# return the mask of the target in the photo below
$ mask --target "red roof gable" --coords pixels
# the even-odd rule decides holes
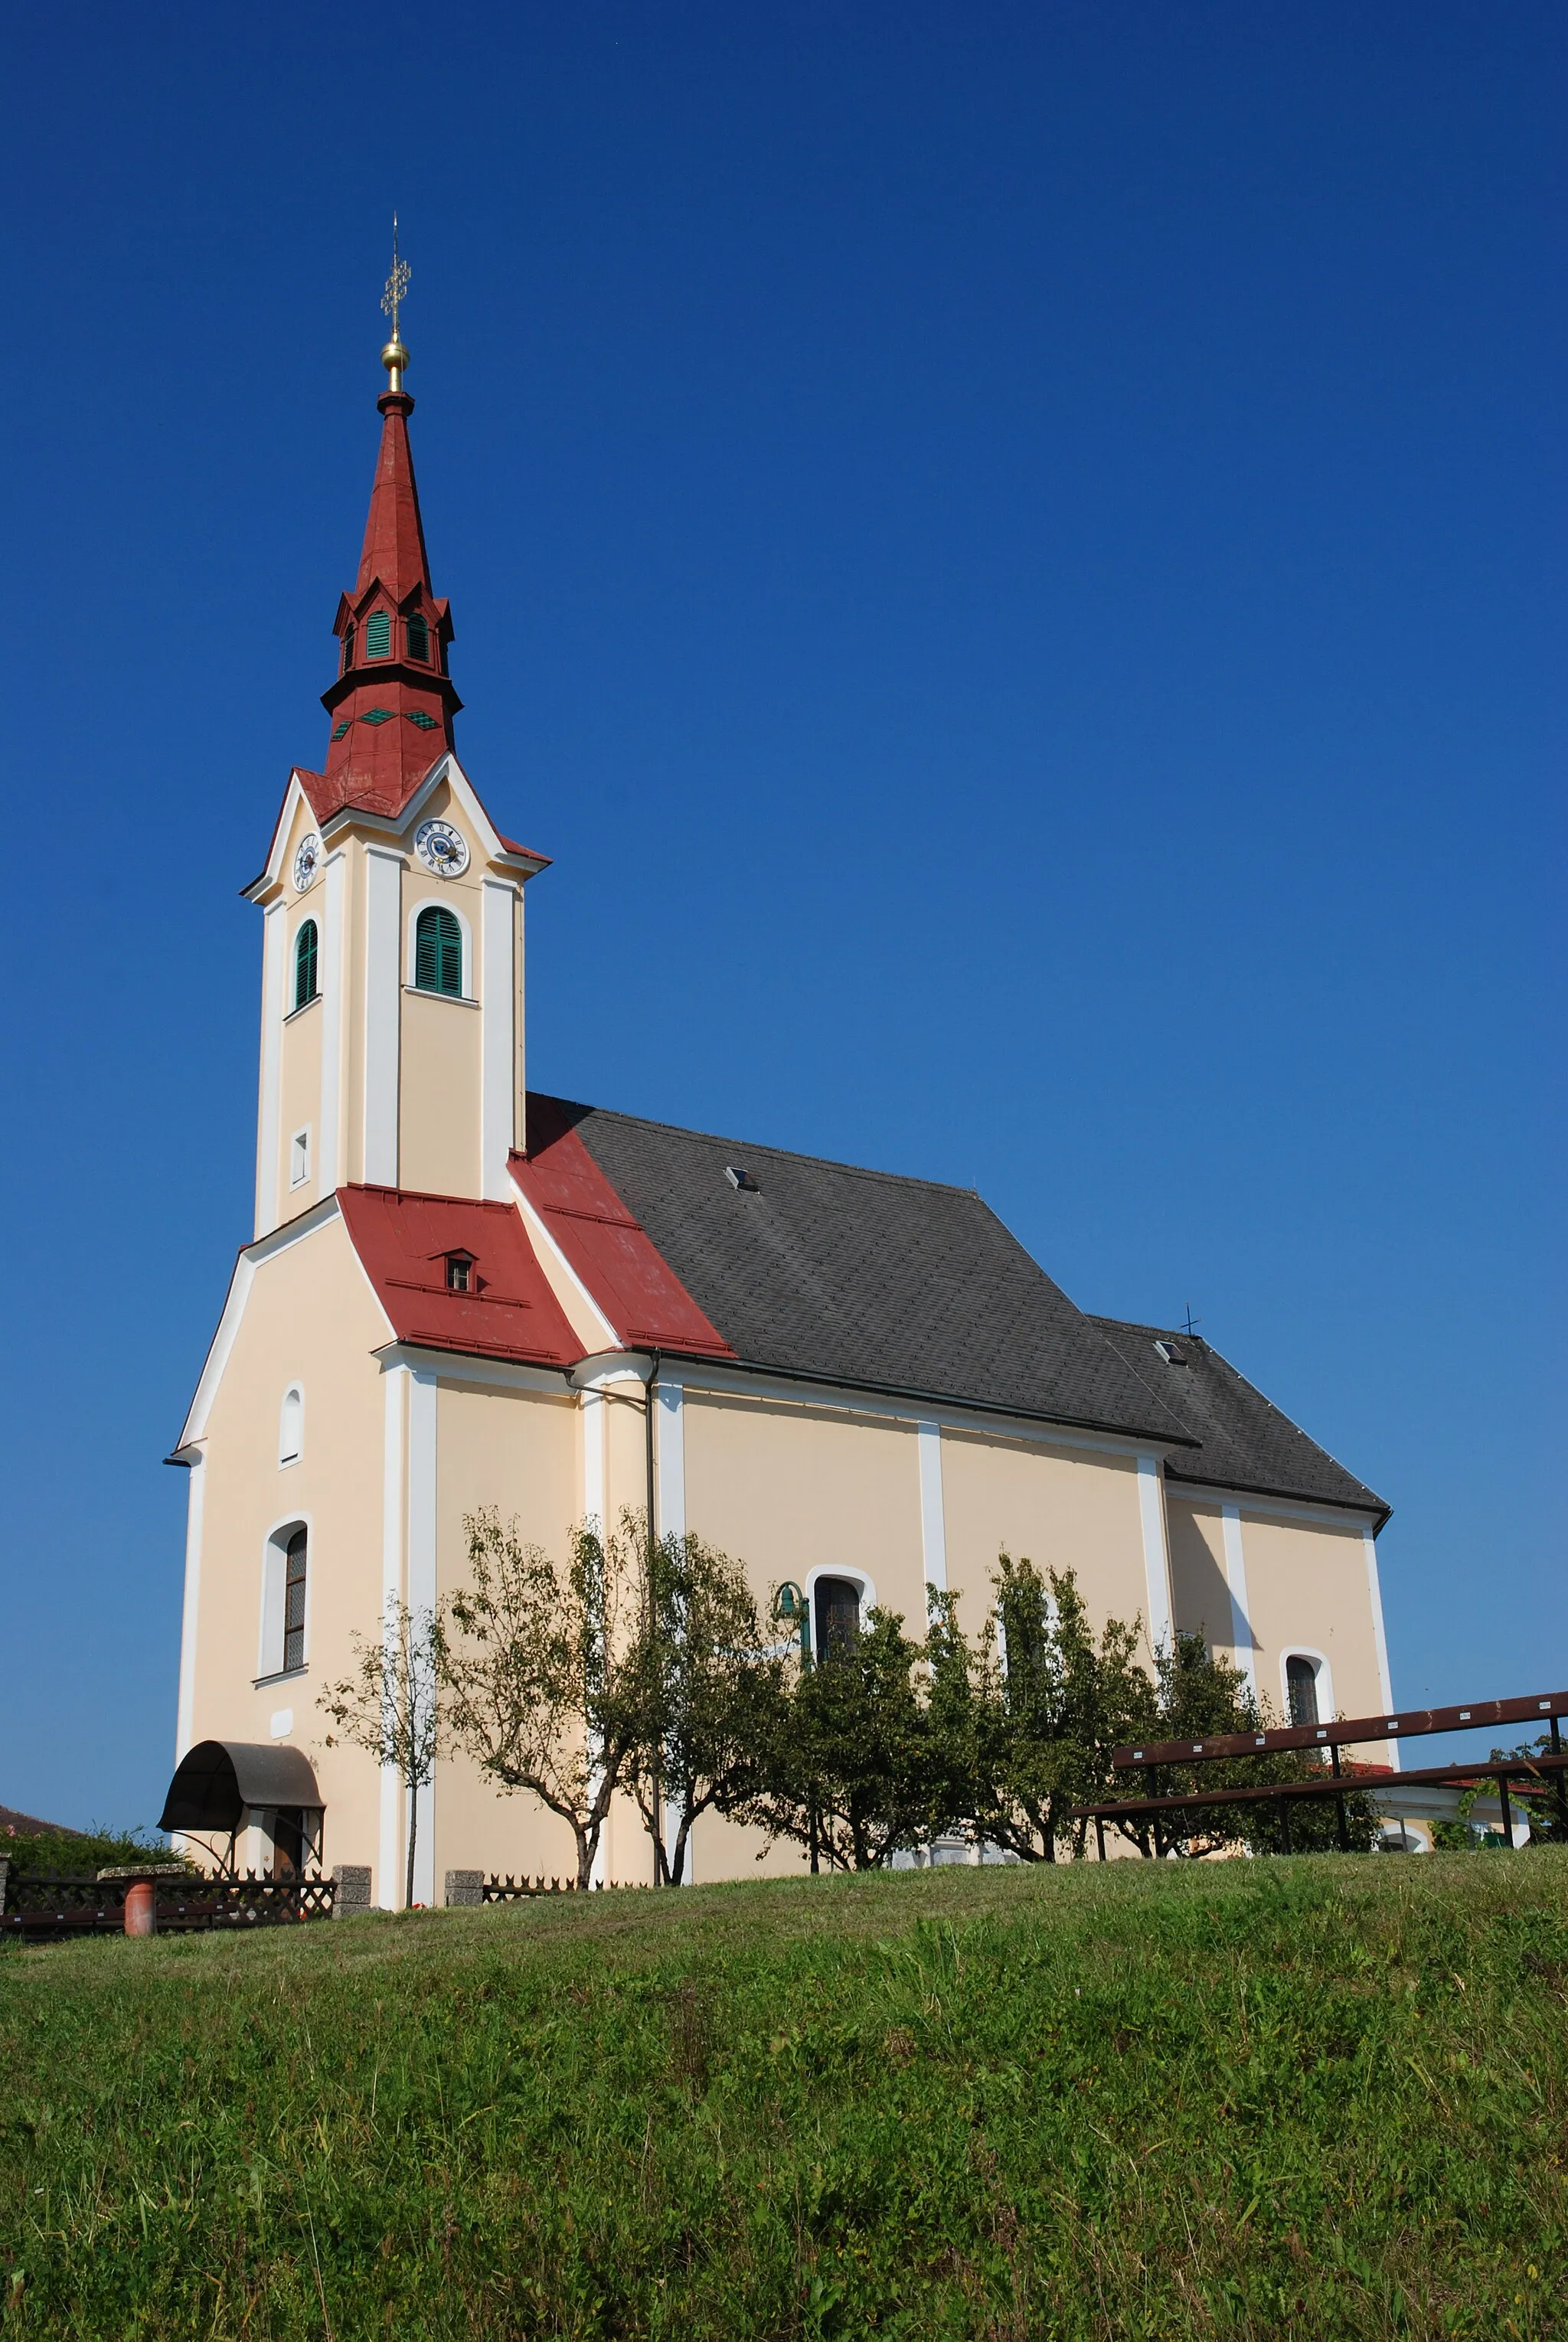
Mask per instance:
[[[712,1324],[615,1191],[553,1101],[531,1095],[528,1103],[529,1155],[514,1154],[508,1158],[513,1177],[622,1343],[732,1359],[736,1354]]]
[[[379,1186],[350,1186],[337,1192],[350,1237],[399,1341],[565,1369],[585,1355],[536,1261],[519,1214],[514,1206],[404,1192]],[[465,1253],[474,1263],[471,1291],[451,1292],[445,1283],[447,1256]]]

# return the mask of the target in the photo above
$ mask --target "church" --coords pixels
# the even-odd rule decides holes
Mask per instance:
[[[1094,1616],[1141,1619],[1147,1656],[1176,1630],[1195,1630],[1296,1721],[1391,1705],[1375,1543],[1389,1507],[1194,1334],[1089,1315],[1073,1304],[973,1191],[670,1126],[526,1088],[524,901],[549,858],[505,832],[456,754],[450,606],[434,592],[414,479],[395,301],[375,469],[357,578],[338,604],[323,768],[293,770],[249,898],[260,914],[262,979],[255,1212],[173,1460],[189,1472],[176,1759],[214,1742],[232,1751],[240,1866],[368,1866],[376,1904],[402,1904],[410,1802],[396,1771],[327,1737],[320,1688],[346,1675],[394,1596],[426,1610],[463,1582],[465,1516],[488,1506],[558,1557],[573,1526],[652,1509],[657,1532],[694,1533],[743,1561],[760,1596],[794,1580],[817,1615],[883,1604],[922,1629],[928,1586],[953,1590],[970,1632],[984,1619],[999,1549],[1075,1572]],[[571,1875],[570,1831],[524,1797],[501,1797],[460,1756],[418,1795],[414,1901],[437,1903],[448,1870]],[[697,1880],[795,1869],[804,1857],[709,1814],[693,1834]],[[631,1805],[613,1810],[598,1858],[604,1884],[650,1880],[651,1845]]]

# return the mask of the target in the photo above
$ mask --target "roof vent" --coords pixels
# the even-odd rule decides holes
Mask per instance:
[[[734,1189],[740,1192],[754,1193],[760,1192],[759,1186],[754,1176],[743,1166],[730,1165],[725,1167],[725,1176]]]
[[[1187,1363],[1185,1356],[1173,1340],[1156,1339],[1153,1346],[1164,1361],[1168,1364],[1183,1364]]]

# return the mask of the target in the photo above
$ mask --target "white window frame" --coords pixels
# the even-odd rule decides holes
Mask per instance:
[[[294,1679],[308,1672],[311,1648],[311,1623],[316,1556],[315,1533],[311,1515],[296,1510],[280,1518],[268,1529],[263,1544],[256,1686]],[[306,1586],[302,1661],[297,1668],[284,1668],[285,1601],[287,1545],[294,1535],[303,1528],[306,1536]]]
[[[1325,1653],[1310,1646],[1293,1644],[1282,1649],[1279,1660],[1279,1676],[1282,1698],[1282,1713],[1289,1725],[1291,1717],[1288,1670],[1288,1662],[1293,1658],[1305,1659],[1314,1669],[1319,1726],[1326,1726],[1335,1720],[1338,1711],[1333,1694],[1332,1666]]]
[[[431,893],[419,895],[411,905],[406,922],[405,966],[405,988],[425,999],[451,1001],[461,999],[461,1004],[472,1006],[479,1005],[474,992],[473,933],[470,919],[456,901],[448,896]],[[463,994],[456,996],[433,991],[416,984],[417,948],[416,936],[419,916],[431,906],[450,910],[458,921],[462,937],[463,972]]]
[[[313,1126],[307,1124],[291,1133],[289,1161],[290,1170],[289,1189],[292,1193],[309,1184],[312,1174],[311,1164]],[[303,1162],[303,1169],[297,1167]]]
[[[280,1469],[291,1468],[302,1460],[304,1450],[305,1428],[305,1396],[303,1384],[296,1379],[286,1387],[280,1405],[278,1449],[278,1465]],[[291,1453],[287,1446],[287,1426],[291,1401],[295,1402],[297,1407],[295,1444]]]

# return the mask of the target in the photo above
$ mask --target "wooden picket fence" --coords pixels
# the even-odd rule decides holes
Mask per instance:
[[[194,1876],[188,1880],[162,1878],[155,1881],[156,1932],[233,1930],[297,1923],[332,1917],[337,1882],[319,1875],[275,1877],[247,1871],[244,1877],[215,1879]],[[0,1920],[0,1940],[40,1943],[88,1935],[124,1933],[126,1880],[90,1877],[40,1877],[7,1876]]]

